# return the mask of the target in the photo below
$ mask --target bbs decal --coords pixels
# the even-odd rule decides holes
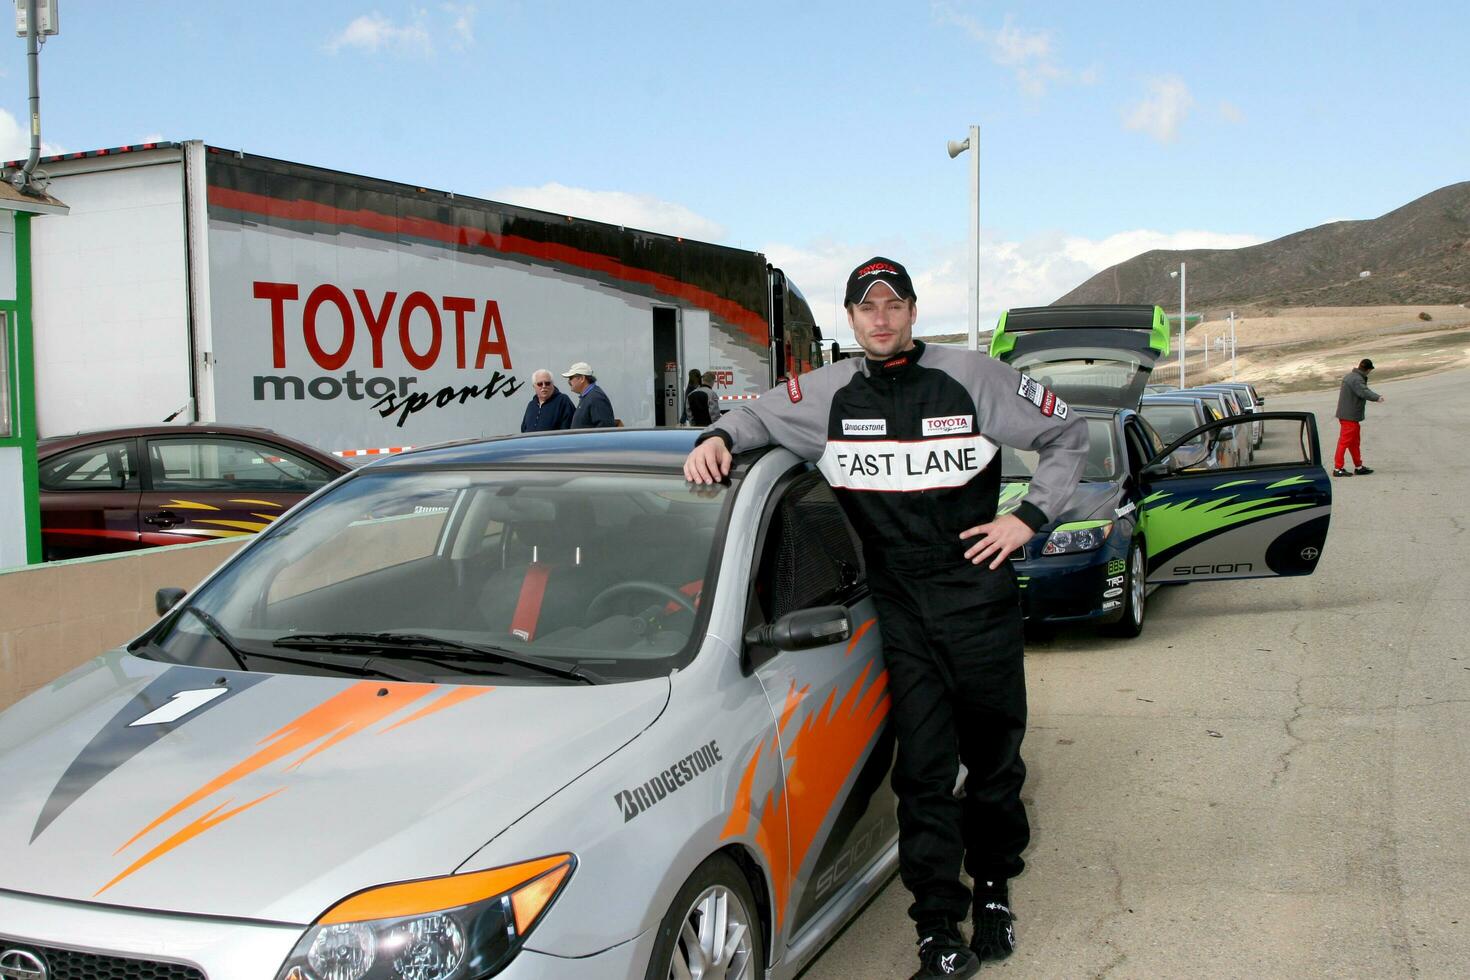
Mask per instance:
[[[652,778],[635,788],[621,790],[615,794],[614,801],[620,808],[625,823],[656,805],[722,761],[722,756],[716,741],[712,741],[675,762]]]

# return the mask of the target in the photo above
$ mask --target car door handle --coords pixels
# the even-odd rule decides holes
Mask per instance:
[[[167,510],[163,510],[152,514],[146,515],[142,518],[144,522],[161,528],[168,528],[180,523],[182,519],[177,516],[174,512]]]

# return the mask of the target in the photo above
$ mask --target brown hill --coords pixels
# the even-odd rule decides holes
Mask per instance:
[[[1235,308],[1433,304],[1456,304],[1470,300],[1470,185],[1469,181],[1446,186],[1376,219],[1333,222],[1261,244],[1239,249],[1153,250],[1102,271],[1062,297],[1053,304],[1104,303],[1155,303],[1172,310],[1178,307],[1178,283],[1168,275],[1186,261],[1190,311]]]

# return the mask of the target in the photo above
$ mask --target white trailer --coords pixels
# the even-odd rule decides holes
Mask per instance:
[[[821,364],[820,333],[800,292],[756,253],[221,149],[193,141],[132,146],[44,159],[52,190],[72,207],[67,221],[37,223],[33,251],[37,423],[42,436],[173,418],[264,426],[345,455],[519,431],[533,369],[561,371],[575,361],[590,362],[620,421],[629,426],[675,425],[688,369],[715,370],[722,400],[756,397],[779,376]]]

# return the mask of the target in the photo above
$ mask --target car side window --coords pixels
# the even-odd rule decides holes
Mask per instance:
[[[313,462],[283,448],[229,438],[204,439],[161,439],[148,441],[148,452],[152,489],[166,491],[236,490],[245,489],[300,493],[309,493],[330,482],[334,475]]]
[[[133,445],[131,439],[85,447],[41,463],[38,470],[39,484],[43,489],[64,491],[87,490],[112,491],[137,489],[139,485],[137,468],[133,460]]]
[[[769,623],[794,610],[848,601],[865,587],[866,577],[859,541],[828,484],[813,471],[796,479],[786,490],[772,515],[763,543],[755,587],[762,614]]]
[[[1149,452],[1140,425],[1131,422],[1125,426],[1125,437],[1129,461],[1129,472],[1136,476],[1153,453]]]

